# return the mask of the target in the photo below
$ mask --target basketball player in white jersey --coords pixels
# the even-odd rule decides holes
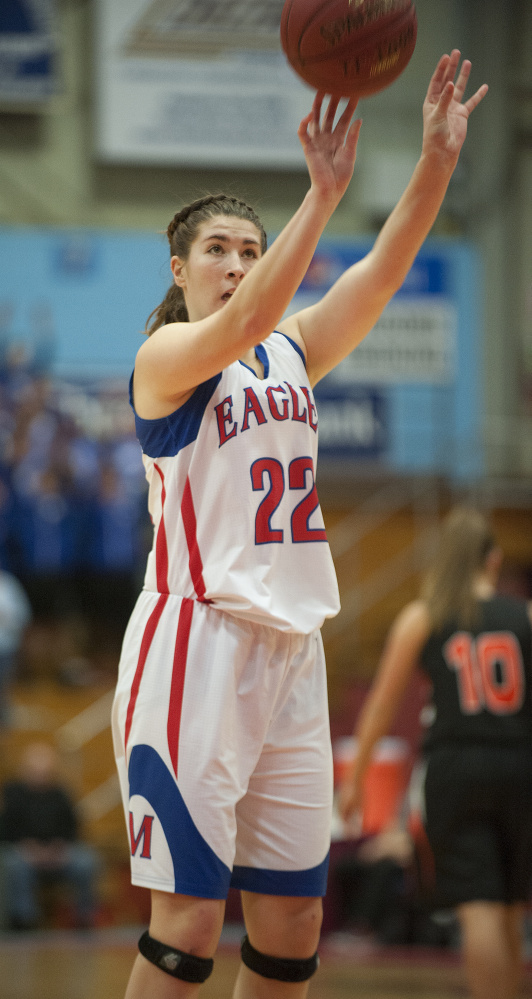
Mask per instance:
[[[133,883],[151,889],[152,913],[126,993],[127,999],[193,997],[211,972],[230,884],[241,890],[246,932],[234,999],[304,999],[317,962],[322,897],[326,886],[332,792],[332,771],[321,623],[339,610],[337,586],[315,488],[318,419],[311,387],[360,343],[402,283],[439,210],[466,135],[468,117],[487,92],[485,85],[463,103],[470,65],[456,50],[440,59],[425,98],[422,152],[410,183],[368,255],[344,273],[320,303],[281,320],[310,263],[323,230],[347,188],[353,172],[360,122],[353,120],[355,101],[350,101],[335,123],[338,100],[331,100],[322,116],[322,93],[298,130],[310,174],[310,188],[298,210],[269,250],[260,220],[245,203],[224,195],[203,198],[177,213],[168,228],[173,284],[154,317],[136,361],[130,392],[150,490],[149,505],[155,533],[144,584],[125,636],[113,714],[114,741],[130,840]]]

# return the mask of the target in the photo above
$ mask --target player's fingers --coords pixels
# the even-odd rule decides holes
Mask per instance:
[[[309,125],[313,122],[314,118],[313,112],[310,112],[300,123],[297,133],[300,141],[304,147],[307,145],[310,140],[308,129]]]
[[[451,80],[447,81],[438,101],[438,111],[444,118],[447,114],[447,112],[455,94],[455,87]]]
[[[338,120],[335,131],[338,133],[339,137],[343,140],[347,134],[352,123],[352,119],[358,103],[358,98],[351,98],[344,109]]]
[[[332,96],[329,99],[328,107],[324,117],[323,126],[323,131],[332,132],[334,121],[340,98]]]
[[[468,115],[477,107],[480,102],[488,92],[488,84],[483,84],[477,91],[464,105],[464,106],[468,113]]]
[[[453,49],[451,53],[443,74],[442,83],[442,87],[445,87],[449,81],[454,81],[460,60],[460,51],[457,49]]]
[[[455,97],[457,101],[461,102],[465,92],[471,69],[471,62],[468,60],[464,60],[457,80],[455,84]]]
[[[321,111],[323,102],[325,95],[323,91],[318,91],[315,96],[312,107],[312,118],[316,126],[319,128],[320,123]]]
[[[440,59],[430,81],[427,93],[428,100],[438,101],[444,82],[444,80],[450,58],[449,54],[445,54]]]
[[[453,49],[451,52],[447,69],[447,78],[454,80],[460,61],[461,53],[459,49]]]
[[[361,127],[362,125],[362,119],[356,119],[349,129],[345,142],[345,148],[349,155],[354,159],[356,155],[356,151]]]

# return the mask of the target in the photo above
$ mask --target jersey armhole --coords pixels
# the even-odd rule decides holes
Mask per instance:
[[[307,365],[306,358],[303,351],[299,345],[290,337],[286,334],[280,331],[276,330],[277,333],[285,338],[299,355],[300,356],[306,371]]]

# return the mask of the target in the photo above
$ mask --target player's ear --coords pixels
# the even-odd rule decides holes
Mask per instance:
[[[174,283],[179,287],[184,288],[186,287],[185,272],[185,262],[181,260],[182,259],[175,255],[171,257],[170,265],[174,278]]]

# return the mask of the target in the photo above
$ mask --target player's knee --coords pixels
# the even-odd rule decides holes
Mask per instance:
[[[246,927],[253,945],[267,953],[284,955],[292,958],[307,957],[315,951],[318,945],[322,919],[322,899],[312,897],[253,896],[244,895],[244,914]]]
[[[205,956],[212,954],[216,948],[223,923],[224,911],[224,902],[220,900],[202,899],[152,892],[152,913],[149,932],[156,940],[163,940],[180,948],[189,953]]]
[[[263,953],[252,946],[247,935],[241,944],[241,955],[244,965],[256,974],[268,979],[291,983],[306,982],[315,972],[319,965],[319,958],[317,953],[305,958],[294,958],[278,957]]]
[[[297,900],[291,900],[291,906],[286,910],[285,917],[286,928],[283,934],[284,938],[292,941],[295,952],[308,950],[309,947],[316,949],[319,938],[323,915],[323,907],[321,898],[302,898]]]
[[[203,983],[211,974],[213,967],[213,959],[201,957],[195,954],[191,954],[155,939],[146,931],[139,940],[139,950],[145,959],[165,973],[182,981],[199,984]]]

